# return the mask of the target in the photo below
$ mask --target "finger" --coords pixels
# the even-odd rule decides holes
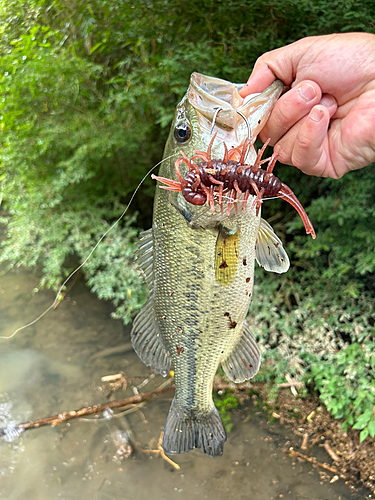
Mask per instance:
[[[330,118],[332,118],[335,114],[338,108],[338,105],[336,100],[334,96],[330,95],[331,94],[324,93],[319,103],[320,104],[324,106],[328,109]]]
[[[326,176],[327,167],[330,162],[328,151],[328,139],[327,134],[330,118],[329,110],[323,105],[319,104],[312,109],[307,117],[302,122],[298,130],[293,146],[290,158],[290,163],[308,175],[321,176]]]
[[[290,90],[279,99],[274,108],[267,122],[260,135],[261,140],[265,142],[269,137],[271,140],[270,144],[273,145],[283,137],[287,132],[291,128],[310,112],[314,105],[318,104],[322,95],[319,85],[311,80],[302,82],[297,86]]]
[[[285,164],[294,165],[292,158],[293,151],[297,142],[297,138],[300,132],[302,126],[306,120],[311,119],[309,116],[306,116],[293,126],[280,140],[277,145],[281,147],[280,156],[280,162]],[[334,97],[328,94],[323,94],[319,104],[327,109],[329,117],[329,119],[333,117],[337,110],[337,103]]]
[[[310,133],[313,143],[315,140],[315,146],[319,143],[319,133],[325,136],[327,131],[327,126],[324,121],[320,123],[315,120],[310,124],[311,113],[302,119],[292,128],[285,135],[277,144],[281,147],[280,156],[280,162],[288,165],[292,165],[296,166],[306,173],[310,173],[309,168],[308,160],[301,159],[301,164],[296,164],[294,163],[299,160],[293,157],[294,151],[301,137],[307,136],[308,138]],[[335,98],[329,94],[323,94],[319,104],[325,107],[328,113],[328,125],[330,119],[333,117],[337,110],[337,103]],[[319,125],[314,127],[314,123],[319,123]],[[314,140],[314,135],[318,134],[318,136]],[[329,174],[330,177],[335,176],[334,174]],[[309,125],[313,129],[309,130]],[[307,167],[307,171],[303,170]],[[313,174],[317,176],[321,174]],[[300,149],[304,149],[301,146]]]

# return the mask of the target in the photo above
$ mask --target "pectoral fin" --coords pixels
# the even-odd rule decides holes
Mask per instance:
[[[246,322],[244,322],[243,329],[243,333],[238,343],[228,357],[221,363],[222,367],[228,378],[236,383],[243,382],[250,379],[255,376],[259,369],[261,356],[255,339]]]
[[[133,323],[133,327],[131,333],[131,341],[135,351],[143,363],[150,368],[161,375],[166,376],[170,368],[171,362],[170,356],[163,342],[162,338],[155,316],[153,304],[153,298],[151,297],[138,314]]]
[[[283,247],[281,240],[277,237],[272,228],[265,220],[261,219],[256,242],[256,259],[259,265],[268,271],[279,273],[285,273],[289,268],[290,264],[288,256]]]

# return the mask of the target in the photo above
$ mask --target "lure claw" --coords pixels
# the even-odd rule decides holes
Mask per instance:
[[[170,179],[162,177],[157,176],[153,174],[152,173],[151,178],[156,180],[166,185],[164,186],[159,186],[163,189],[169,190],[172,191],[181,192],[182,190],[182,186],[180,182]]]
[[[315,239],[316,237],[315,231],[310,220],[309,219],[306,213],[298,199],[290,188],[286,184],[281,183],[281,187],[277,195],[279,197],[286,201],[296,209],[302,220],[307,234],[311,234],[312,238]]]

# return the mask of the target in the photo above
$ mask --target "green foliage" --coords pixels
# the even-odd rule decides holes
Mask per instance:
[[[228,391],[218,391],[218,393],[214,392],[213,395],[214,404],[218,410],[226,431],[228,433],[232,430],[233,426],[231,415],[232,410],[238,407],[238,399],[233,395],[233,391],[226,390]]]
[[[78,0],[10,0],[0,4],[0,199],[7,236],[1,247],[0,262],[7,261],[9,266],[37,267],[42,272],[41,285],[57,289],[72,269],[72,255],[82,263],[97,241],[122,212],[139,182],[150,168],[161,159],[169,125],[176,105],[186,90],[190,73],[196,71],[236,81],[245,81],[257,57],[267,51],[306,36],[351,31],[375,32],[373,2],[369,0],[267,0],[193,0],[188,3],[172,0],[94,0],[89,3]],[[332,395],[326,388],[331,377],[328,370],[336,356],[356,356],[364,362],[374,337],[375,203],[374,195],[375,171],[373,167],[349,174],[339,181],[309,178],[292,168],[278,167],[277,176],[291,186],[305,207],[317,231],[317,240],[305,236],[301,221],[290,206],[280,201],[265,202],[264,213],[285,243],[293,265],[287,275],[277,276],[258,270],[250,321],[266,354],[260,377],[269,381],[284,382],[286,372],[298,379],[314,381],[323,400],[329,392],[333,400],[347,397],[333,386]],[[115,314],[128,322],[145,300],[146,293],[131,261],[138,227],[149,228],[154,184],[147,178],[126,215],[104,240],[83,268],[90,287],[101,297],[114,302]],[[368,420],[370,403],[365,397],[359,406],[342,416],[349,425],[362,426],[361,439],[373,433],[372,417]],[[361,375],[358,370],[350,383],[354,391],[362,389]],[[310,374],[320,365],[324,376],[320,381]]]
[[[17,266],[35,266],[40,263],[43,276],[40,285],[58,289],[63,281],[77,266],[76,259],[72,259],[72,255],[81,255],[85,259],[105,232],[111,228],[104,218],[112,215],[118,217],[124,208],[103,203],[102,209],[96,209],[93,213],[90,208],[77,201],[62,213],[49,209],[24,214],[23,231],[19,230],[20,221],[13,218],[9,221],[0,218],[0,222],[7,222],[12,238],[5,240],[0,260],[9,262],[5,270]],[[123,225],[117,224],[101,243],[82,269],[90,288],[102,299],[111,300],[115,307],[113,317],[122,318],[125,323],[129,323],[146,299],[146,290],[134,265],[135,242],[138,238],[138,230],[131,225],[135,221],[133,217],[127,219]],[[46,218],[51,222],[52,227],[44,228]],[[63,274],[60,268],[64,263]],[[35,245],[29,243],[35,241]]]
[[[292,267],[285,275],[275,276],[256,268],[254,300],[250,310],[249,322],[265,352],[265,360],[257,379],[267,381],[271,387],[271,397],[277,395],[277,385],[286,381],[285,375],[289,374],[296,380],[314,384],[322,400],[335,417],[344,420],[344,426],[357,424],[360,416],[365,419],[361,434],[361,440],[370,434],[373,424],[368,417],[372,414],[375,400],[374,393],[370,391],[357,407],[349,402],[355,393],[360,393],[374,383],[373,372],[367,366],[375,349],[374,338],[375,331],[374,305],[375,287],[374,278],[375,262],[374,258],[375,238],[374,197],[375,167],[369,167],[360,173],[350,173],[338,181],[308,179],[304,194],[316,193],[307,211],[317,231],[317,239],[313,240],[305,235],[300,218],[287,210],[274,226],[278,234],[284,235],[285,245],[291,259]],[[294,189],[302,175],[293,172],[293,179],[289,180],[290,170],[285,167],[281,169],[280,178]],[[353,363],[354,358],[359,368],[350,370],[351,386],[342,373],[345,363]],[[347,391],[340,386],[339,380],[348,387]],[[296,236],[289,242],[292,232]],[[311,372],[320,376],[311,376]]]
[[[114,228],[92,256],[85,267],[85,273],[89,278],[87,282],[92,291],[96,293],[100,299],[111,300],[116,308],[112,315],[114,318],[121,319],[126,323],[129,323],[141,304],[146,301],[147,293],[145,285],[140,285],[141,282],[139,273],[135,272],[133,262],[136,249],[135,243],[138,239],[138,231],[130,225],[134,222],[134,218],[128,219],[124,227],[118,226]]]
[[[355,429],[361,430],[360,437],[361,442],[369,435],[374,439],[375,435],[375,381],[374,377],[375,363],[375,346],[373,342],[367,342],[362,345],[355,343],[340,351],[329,356],[327,360],[312,363],[309,376],[315,387],[319,391],[321,400],[336,419],[344,419],[343,429],[347,430],[349,424]]]

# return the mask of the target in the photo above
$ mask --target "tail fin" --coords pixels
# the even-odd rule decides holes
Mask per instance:
[[[218,412],[215,407],[211,412],[198,414],[196,411],[180,409],[176,403],[176,399],[174,399],[171,406],[165,428],[163,443],[163,448],[166,454],[178,454],[187,452],[195,448],[199,448],[206,454],[213,457],[222,455],[224,444],[226,440],[226,433]]]

